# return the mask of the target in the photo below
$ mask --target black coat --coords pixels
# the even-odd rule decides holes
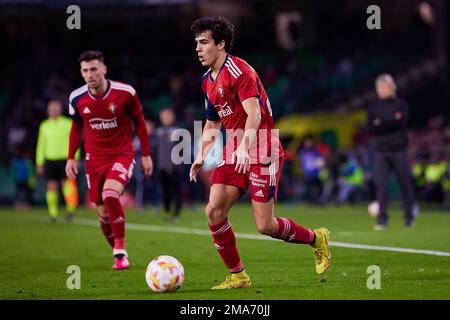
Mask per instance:
[[[395,97],[390,99],[382,100],[378,99],[371,104],[368,111],[367,127],[372,137],[371,141],[375,152],[394,152],[405,151],[408,145],[407,128],[409,113],[409,108],[407,103],[400,98]]]

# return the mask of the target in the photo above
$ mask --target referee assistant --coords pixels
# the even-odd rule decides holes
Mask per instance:
[[[393,169],[401,190],[403,203],[405,226],[410,228],[413,224],[413,210],[414,200],[412,183],[409,168],[406,157],[406,152],[408,141],[406,129],[408,120],[408,104],[396,95],[396,84],[392,76],[388,74],[382,74],[376,78],[376,90],[378,98],[369,108],[368,117],[368,126],[369,130],[372,135],[372,145],[374,152],[374,178],[377,191],[377,199],[380,205],[378,218],[374,230],[384,230],[388,224],[388,216],[387,212],[388,204],[388,195],[387,184],[390,171]]]
[[[51,222],[55,222],[58,215],[59,197],[59,184],[61,185],[63,194],[66,202],[67,220],[72,220],[74,216],[74,211],[78,205],[78,193],[75,181],[66,179],[65,166],[68,153],[69,141],[69,137],[72,121],[66,117],[62,116],[62,106],[60,101],[55,100],[51,100],[48,104],[47,110],[49,117],[40,124],[36,153],[36,173],[40,176],[45,173],[46,185],[47,186],[46,197],[47,206],[49,211]]]

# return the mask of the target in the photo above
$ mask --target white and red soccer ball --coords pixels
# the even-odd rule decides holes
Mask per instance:
[[[166,255],[162,255],[153,259],[149,264],[146,270],[145,277],[148,285],[152,291],[160,293],[167,292],[174,292],[180,288],[184,280],[184,268],[180,262],[175,258],[171,256]]]

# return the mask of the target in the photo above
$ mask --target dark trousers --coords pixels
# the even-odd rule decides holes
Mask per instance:
[[[380,205],[380,211],[377,223],[382,224],[386,224],[388,221],[387,207],[388,209],[388,180],[390,171],[393,170],[400,187],[402,197],[405,221],[410,223],[413,219],[413,211],[414,199],[412,182],[410,174],[410,170],[406,158],[406,152],[375,152],[374,157],[374,179],[375,181],[377,198]]]
[[[29,205],[32,205],[33,203],[32,195],[33,191],[30,187],[27,182],[17,182],[16,184],[15,201],[18,202],[24,202]]]
[[[174,170],[175,171],[169,172],[164,170],[160,170],[159,174],[162,190],[163,201],[165,210],[169,213],[172,201],[172,199],[175,203],[175,209],[174,213],[177,217],[179,215],[181,208],[181,187],[180,174]]]

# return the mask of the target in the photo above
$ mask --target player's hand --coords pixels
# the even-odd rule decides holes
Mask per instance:
[[[402,118],[403,117],[401,112],[396,112],[394,115],[394,119],[397,120],[401,120]]]
[[[235,168],[236,172],[245,174],[246,172],[250,170],[250,157],[248,151],[243,147],[240,146],[233,152],[232,157],[232,163],[236,163]]]
[[[65,171],[68,178],[71,179],[75,180],[78,173],[78,164],[77,160],[73,159],[68,159],[66,165]]]
[[[189,177],[190,175],[190,182],[194,181],[196,184],[197,180],[197,175],[202,166],[203,162],[202,160],[196,159],[192,165],[191,164],[190,172]]]
[[[38,176],[42,176],[44,171],[43,166],[36,166],[36,175]]]
[[[153,172],[153,164],[152,160],[150,156],[145,156],[141,157],[141,168],[143,172],[145,177],[147,177],[147,178],[151,176]]]

